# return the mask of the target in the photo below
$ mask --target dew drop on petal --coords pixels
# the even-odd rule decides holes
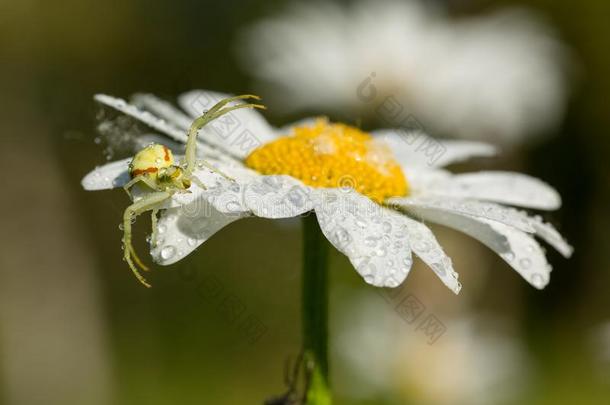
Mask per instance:
[[[525,269],[528,269],[531,265],[531,260],[528,258],[521,258],[519,262],[521,266]]]
[[[532,275],[531,280],[533,285],[538,288],[542,288],[544,285],[544,279],[542,275],[538,273],[536,273]]]
[[[377,242],[377,240],[375,237],[371,236],[365,238],[365,245],[369,247],[373,247],[376,246]]]
[[[187,244],[192,247],[196,246],[197,242],[197,240],[193,238],[188,238],[187,240]]]
[[[386,281],[386,285],[389,287],[393,287],[392,288],[396,287],[400,284],[398,280],[392,277],[391,277]]]
[[[171,259],[176,253],[176,249],[175,247],[171,245],[166,245],[168,246],[163,247],[161,251],[161,258],[165,260]]]
[[[158,233],[161,234],[165,233],[167,228],[166,227],[165,225],[158,225],[157,230]]]
[[[375,253],[376,253],[376,255],[381,257],[386,256],[387,252],[387,250],[386,248],[382,246],[383,247],[378,248]]]
[[[360,218],[357,218],[355,221],[356,225],[363,229],[367,227],[367,222]]]
[[[390,222],[385,221],[382,225],[382,229],[385,234],[390,233],[392,229]]]

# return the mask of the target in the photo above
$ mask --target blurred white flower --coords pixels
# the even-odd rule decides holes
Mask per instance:
[[[397,322],[398,316],[382,298],[362,295],[342,294],[337,315],[339,336],[334,346],[339,361],[345,364],[340,368],[350,375],[340,375],[337,385],[342,394],[363,399],[372,399],[390,393],[392,397],[401,402],[423,404],[467,404],[471,405],[504,403],[516,397],[527,384],[531,373],[526,354],[516,338],[498,332],[498,327],[503,325],[494,319],[480,318],[442,319],[446,331],[431,345],[422,331],[417,329],[417,323]]]
[[[257,23],[244,32],[239,54],[248,68],[260,81],[261,92],[286,109],[333,109],[341,111],[347,109],[370,113],[386,96],[393,96],[405,110],[418,119],[431,132],[466,138],[481,138],[507,144],[522,142],[527,136],[548,133],[561,120],[566,98],[566,51],[544,24],[533,15],[523,10],[505,10],[491,15],[454,20],[445,15],[441,9],[428,7],[417,1],[379,1],[363,0],[346,7],[335,4],[314,2],[295,4],[284,13]]]

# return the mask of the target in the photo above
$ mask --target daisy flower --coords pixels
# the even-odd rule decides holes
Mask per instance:
[[[86,190],[97,190],[124,187],[134,202],[125,209],[122,223],[124,258],[140,281],[148,286],[138,269],[148,270],[136,253],[131,242],[131,225],[138,215],[151,210],[153,231],[150,240],[151,254],[156,262],[165,265],[175,263],[193,251],[226,225],[244,217],[283,218],[303,216],[304,253],[302,283],[303,363],[305,378],[304,403],[311,405],[331,405],[332,399],[328,375],[328,297],[327,246],[323,237],[344,254],[367,283],[381,287],[398,287],[410,272],[413,253],[425,262],[448,288],[457,294],[461,287],[451,262],[425,222],[434,222],[460,230],[487,245],[537,289],[548,284],[551,268],[535,236],[540,237],[566,256],[573,250],[552,226],[509,205],[551,210],[560,207],[559,193],[541,181],[522,174],[505,172],[484,172],[454,175],[441,167],[471,157],[492,155],[495,148],[482,143],[463,141],[435,141],[421,133],[390,130],[367,133],[355,127],[321,118],[299,122],[280,129],[273,128],[254,108],[262,108],[259,104],[239,103],[256,96],[230,96],[204,91],[192,91],[178,98],[182,111],[151,95],[137,95],[132,103],[105,95],[96,96],[97,101],[132,117],[171,139],[167,141],[158,135],[149,135],[144,142],[151,142],[130,159],[113,162],[93,170],[81,181]],[[177,164],[173,154],[185,154]],[[286,395],[295,396],[293,387]]]
[[[412,266],[412,253],[425,262],[448,288],[457,294],[461,287],[451,261],[426,223],[435,223],[456,229],[480,241],[494,251],[528,282],[539,290],[549,282],[551,267],[536,236],[545,241],[568,258],[573,250],[552,226],[540,218],[509,206],[548,210],[558,209],[561,203],[559,194],[544,182],[524,174],[496,171],[453,174],[441,167],[476,156],[492,156],[496,150],[490,145],[468,141],[435,141],[423,134],[394,130],[366,132],[358,128],[321,118],[302,121],[280,129],[273,128],[258,111],[242,109],[228,113],[198,130],[199,157],[205,159],[192,166],[192,180],[182,186],[183,190],[145,208],[153,211],[154,229],[150,252],[155,262],[165,266],[179,261],[221,229],[234,221],[251,216],[274,219],[295,217],[314,212],[322,232],[334,247],[347,256],[358,273],[372,286],[396,287],[404,281]],[[156,172],[170,153],[195,155],[194,144],[184,147],[191,124],[201,118],[201,113],[230,96],[206,91],[192,91],[178,97],[181,110],[151,95],[136,95],[131,103],[104,94],[94,97],[98,102],[137,119],[162,135],[147,136],[145,140],[167,145],[161,148],[155,144],[144,149],[157,158],[148,170]],[[135,174],[133,170],[139,158],[123,159],[97,168],[83,178],[82,185],[87,191],[124,187]],[[135,204],[152,193],[149,181],[147,186],[131,189]]]
[[[385,96],[395,97],[403,107],[433,132],[471,139],[493,138],[497,143],[512,144],[523,142],[528,136],[545,134],[554,128],[563,114],[567,92],[566,77],[568,53],[547,26],[532,14],[524,10],[512,9],[471,18],[451,19],[440,6],[434,7],[419,1],[383,1],[362,0],[345,5],[323,2],[302,2],[293,4],[283,12],[255,23],[242,33],[238,55],[255,75],[262,93],[274,101],[274,106],[295,110],[324,108],[355,113],[372,113]]]

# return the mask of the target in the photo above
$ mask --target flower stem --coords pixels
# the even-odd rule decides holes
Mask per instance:
[[[303,236],[303,263],[302,286],[302,320],[303,352],[306,365],[312,365],[311,373],[307,393],[307,405],[328,405],[332,404],[329,380],[328,345],[328,258],[329,246],[318,225],[316,216],[311,214],[302,218]]]

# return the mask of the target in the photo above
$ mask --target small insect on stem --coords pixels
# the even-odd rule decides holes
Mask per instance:
[[[187,192],[193,183],[205,190],[205,185],[193,174],[197,163],[201,163],[206,167],[224,176],[208,162],[197,162],[197,137],[200,130],[211,121],[235,110],[243,108],[250,108],[265,109],[264,105],[252,103],[242,103],[234,105],[228,104],[250,99],[261,100],[257,95],[241,95],[221,100],[210,109],[194,120],[188,132],[184,162],[179,165],[175,164],[171,150],[164,145],[152,144],[136,153],[129,166],[129,172],[131,180],[123,187],[131,198],[131,189],[136,185],[140,186],[146,193],[126,209],[123,216],[123,241],[124,258],[138,280],[147,287],[151,286],[139,272],[148,270],[136,253],[132,243],[132,225],[138,215],[148,211],[152,211],[152,243],[156,243],[156,232],[157,214],[161,205],[176,193]]]
[[[303,405],[307,403],[307,394],[311,381],[312,367],[305,359],[303,352],[301,352],[296,359],[295,363],[292,366],[290,359],[287,360],[285,364],[284,378],[287,391],[282,395],[268,399],[264,403],[264,405]],[[302,384],[299,384],[299,377],[300,379],[302,369],[304,369],[304,380]],[[303,393],[299,396],[299,385],[302,385]]]

